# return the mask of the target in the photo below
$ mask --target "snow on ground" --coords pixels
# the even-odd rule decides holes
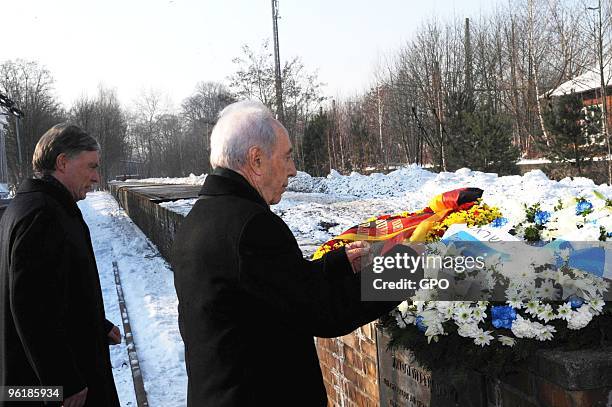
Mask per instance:
[[[541,170],[533,170],[522,176],[499,176],[495,174],[469,170],[465,168],[452,172],[433,173],[415,165],[411,165],[386,174],[375,173],[367,176],[356,173],[344,176],[333,170],[327,177],[313,177],[301,171],[289,181],[288,190],[279,204],[272,207],[273,211],[283,218],[295,235],[305,255],[311,255],[317,246],[357,223],[371,216],[417,210],[427,206],[430,199],[440,193],[462,187],[478,187],[484,190],[483,198],[486,203],[499,207],[504,215],[512,222],[524,213],[523,205],[540,202],[544,210],[551,210],[560,199],[579,196],[592,200],[595,189],[607,197],[612,197],[612,188],[604,184],[598,186],[590,179],[577,177],[573,179],[567,178],[560,181],[549,180]],[[195,198],[161,204],[168,209],[186,216],[195,202]]]
[[[150,407],[166,407],[186,405],[187,378],[184,363],[184,349],[178,328],[177,313],[177,300],[173,282],[173,273],[157,250],[119,207],[112,196],[105,192],[88,193],[87,199],[79,203],[84,217],[89,226],[96,256],[108,319],[121,326],[112,263],[115,259],[118,263],[123,291]],[[113,348],[111,356],[114,375],[122,406],[136,406],[134,390],[125,347],[124,343]]]
[[[157,178],[137,179],[137,181],[141,182],[159,184],[171,184],[194,185],[202,185],[206,177],[206,173],[198,176],[191,174],[187,177],[177,178],[170,178],[166,177],[162,178]],[[126,181],[134,181],[134,179],[129,179]]]
[[[559,182],[548,179],[542,171],[534,170],[522,176],[505,176],[462,169],[452,172],[434,173],[414,165],[391,172],[387,175],[377,174],[366,176],[355,173],[345,177],[334,171],[326,178],[316,178],[300,171],[290,182],[289,188],[280,203],[271,207],[289,226],[306,256],[311,255],[319,245],[353,225],[371,216],[417,210],[425,207],[434,195],[461,187],[478,187],[484,190],[483,200],[488,204],[498,206],[511,222],[523,215],[523,204],[541,203],[543,210],[550,210],[560,199],[579,196],[592,199],[596,190],[605,196],[612,197],[612,188],[606,185],[595,185],[592,180],[584,178],[565,179]],[[151,406],[184,406],[187,382],[184,364],[184,350],[177,324],[177,304],[172,272],[155,248],[126,215],[107,192],[90,193],[80,205],[91,232],[99,268],[106,309],[110,320],[120,322],[112,269],[112,260],[117,259],[132,328],[149,400]],[[133,392],[125,345],[112,347],[112,359],[115,377],[123,406],[134,405]],[[186,216],[196,200],[190,199],[160,204],[165,207]],[[203,182],[204,176],[187,178],[191,184]],[[163,179],[165,183],[182,183],[185,179]],[[160,183],[160,178],[150,182]]]

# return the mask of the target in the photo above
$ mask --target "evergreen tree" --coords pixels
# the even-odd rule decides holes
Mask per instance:
[[[555,98],[543,115],[545,125],[552,137],[547,148],[547,157],[554,162],[571,162],[577,171],[578,175],[582,175],[585,165],[602,150],[603,146],[599,132],[600,127],[598,123],[601,118],[601,113],[595,108],[585,110],[579,96],[575,94],[569,94]]]
[[[304,164],[304,170],[314,176],[323,176],[329,172],[329,162],[327,148],[327,134],[330,124],[326,114],[321,111],[309,121],[304,132],[303,146]]]
[[[498,173],[503,175],[518,173],[516,164],[520,153],[517,147],[512,144],[512,130],[510,122],[507,116],[496,111],[490,103],[480,103],[478,107],[472,111],[457,112],[453,119],[449,121],[453,136],[449,139],[447,166],[450,170],[465,167],[475,170]]]

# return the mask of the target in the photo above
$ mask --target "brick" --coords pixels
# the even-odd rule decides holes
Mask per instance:
[[[357,389],[355,385],[349,382],[344,385],[344,390],[345,394],[348,398],[350,400],[354,401],[355,399],[355,395],[357,391]]]
[[[379,387],[376,381],[366,379],[365,381],[364,379],[362,391],[370,397],[373,398],[377,398],[379,395]]]
[[[372,398],[377,398],[378,396],[379,389],[376,381],[362,375],[362,373],[350,367],[345,365],[344,368],[344,376],[347,378],[348,382],[344,388],[350,389],[354,388],[363,393],[368,395]]]
[[[359,340],[355,333],[351,333],[340,338],[343,343],[348,345],[355,349],[359,349]]]
[[[361,354],[357,351],[351,347],[345,344],[344,347],[344,353],[345,359],[344,364],[353,368],[358,371],[363,372],[364,368]]]
[[[325,349],[331,352],[336,353],[338,352],[338,344],[336,340],[334,339],[322,338],[318,338],[317,343],[317,348],[320,348]]]
[[[377,366],[376,361],[368,357],[364,357],[363,359],[364,371],[365,375],[369,377],[377,378],[378,377]]]
[[[331,369],[332,368],[337,368],[339,367],[340,361],[330,352],[324,349],[320,349],[318,353],[319,355],[319,359],[321,363],[322,364]]]
[[[361,392],[357,392],[354,400],[357,405],[361,407],[365,407],[374,406],[376,405],[371,397],[369,397],[365,395]]]
[[[373,342],[365,341],[360,341],[360,345],[359,349],[365,354],[372,358],[376,358],[377,356],[377,350],[376,346]]]
[[[376,328],[375,323],[371,323],[364,326],[365,328],[364,333],[366,337],[367,337],[374,342],[376,341]]]
[[[338,395],[336,391],[333,386],[327,387],[326,385],[326,391],[328,399],[328,401],[337,402],[339,401]]]

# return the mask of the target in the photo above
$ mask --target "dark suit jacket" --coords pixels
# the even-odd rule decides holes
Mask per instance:
[[[179,324],[185,347],[188,378],[188,406],[235,406],[284,405],[325,406],[327,398],[312,336],[333,337],[347,334],[393,308],[396,303],[369,303],[360,301],[360,283],[358,275],[353,274],[344,250],[333,252],[316,261],[305,260],[294,237],[285,223],[271,211],[266,203],[241,175],[229,170],[219,169],[207,177],[199,199],[185,220],[176,237],[174,248],[175,284],[179,301]]]
[[[87,406],[119,406],[110,363],[107,334],[113,324],[106,322],[98,274],[89,232],[78,207],[67,190],[60,184],[35,179],[24,182],[0,221],[0,385],[62,385],[65,398],[88,386]]]

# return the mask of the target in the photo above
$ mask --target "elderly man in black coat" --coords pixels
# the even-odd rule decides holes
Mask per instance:
[[[88,228],[76,203],[85,197],[93,184],[98,182],[99,148],[97,141],[76,126],[56,125],[43,135],[35,148],[33,164],[37,178],[25,180],[0,221],[0,386],[63,386],[63,405],[67,407],[84,406],[119,406],[110,361],[108,344],[121,342],[120,330],[106,319],[97,269]],[[34,406],[43,404],[32,402],[16,402],[16,406]]]
[[[313,338],[345,335],[392,309],[396,303],[369,303],[360,301],[359,259],[368,249],[366,243],[358,242],[328,254],[316,261],[305,260],[294,237],[285,223],[269,209],[269,205],[278,203],[290,177],[297,173],[292,158],[292,148],[287,132],[266,107],[256,102],[244,101],[228,106],[221,114],[211,136],[211,164],[215,169],[207,177],[199,198],[177,234],[174,249],[175,283],[179,301],[179,325],[184,342],[188,380],[188,406],[326,406],[327,399]]]

